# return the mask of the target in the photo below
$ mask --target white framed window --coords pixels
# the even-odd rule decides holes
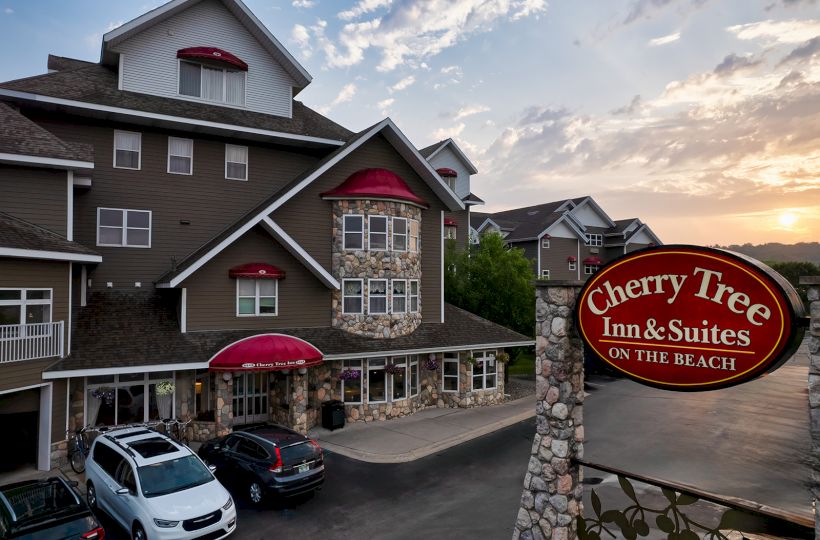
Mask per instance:
[[[545,249],[549,249],[550,247],[550,239],[548,238],[542,238],[541,243],[541,247]]]
[[[443,392],[459,392],[459,360],[458,353],[445,353],[442,364],[442,372],[443,376],[442,381],[442,388]]]
[[[393,250],[402,252],[407,251],[408,227],[407,218],[392,217],[392,234]]]
[[[407,370],[407,357],[391,357],[391,362],[394,367],[393,373],[391,375],[391,401],[406,399],[408,394],[407,383],[408,385]]]
[[[227,103],[231,105],[244,106],[246,89],[246,71],[232,70],[220,67],[184,60],[179,60],[178,91],[180,95],[210,101]]]
[[[372,215],[368,217],[368,249],[371,251],[386,251],[388,248],[388,243],[387,224],[388,220],[387,216],[380,216]]]
[[[248,147],[239,145],[225,144],[225,179],[247,181],[248,179]]]
[[[378,280],[370,279],[368,282],[368,314],[388,314],[387,291],[387,280],[379,279]]]
[[[140,170],[141,166],[141,133],[115,130],[114,133],[114,147],[113,168]]]
[[[589,246],[599,247],[602,246],[602,238],[603,238],[602,234],[592,233],[586,233],[586,245]]]
[[[405,313],[407,310],[407,280],[392,280],[391,284],[392,286],[392,313]]]
[[[367,362],[367,394],[369,403],[383,403],[387,401],[386,384],[385,359],[369,359]]]
[[[343,363],[342,373],[348,372],[354,375],[341,378],[341,386],[342,402],[352,404],[358,404],[362,403],[362,391],[363,379],[362,360],[345,360]]]
[[[240,317],[263,316],[276,316],[278,312],[278,280],[274,279],[251,279],[237,278],[237,292],[236,315]]]
[[[445,180],[445,181],[448,187],[454,192],[456,191],[457,176],[446,176],[442,178]]]
[[[572,260],[568,261],[568,269],[573,271],[576,270],[577,265],[576,261]]]
[[[420,252],[420,221],[413,219],[409,219],[409,226],[408,251],[413,252]]]
[[[0,288],[0,327],[7,325],[32,325],[40,323],[50,323],[52,315],[53,290],[49,288]],[[0,328],[0,341],[24,337],[33,337],[50,335],[51,331],[50,327],[24,327]]]
[[[167,173],[174,174],[191,175],[193,162],[193,140],[189,139],[173,137],[168,137],[168,154]]]
[[[363,280],[359,279],[348,279],[343,280],[342,295],[342,309],[344,314],[359,314],[363,313]]]
[[[455,240],[457,236],[457,227],[452,225],[445,225],[444,230],[445,239],[448,239]]]
[[[158,383],[165,381],[175,382],[175,371],[94,376],[86,378],[85,420],[92,425],[113,425],[153,421],[161,419],[161,412],[158,408],[156,396],[156,387]],[[99,391],[110,395],[110,400],[95,395]],[[172,399],[171,417],[175,417],[174,404],[176,399]],[[88,406],[93,402],[99,402],[99,407]]]
[[[408,308],[409,312],[414,313],[419,312],[419,296],[420,298],[419,280],[410,280],[409,284],[408,297],[408,301],[409,305]]]
[[[496,388],[497,378],[497,364],[495,360],[495,351],[473,351],[472,356],[477,361],[473,364],[472,379],[472,390],[484,390]]]
[[[546,279],[550,279],[550,270],[548,269],[542,269],[541,276],[542,278]]]
[[[419,365],[418,356],[410,356],[409,373],[409,395],[412,397],[418,395],[419,391]]]
[[[585,264],[584,267],[584,274],[587,275],[591,275],[597,272],[600,266],[596,265]]]
[[[343,250],[360,250],[364,249],[363,243],[364,241],[364,216],[348,214],[343,216]]]
[[[119,209],[98,207],[97,218],[97,246],[151,248],[151,234],[152,212],[145,210]]]

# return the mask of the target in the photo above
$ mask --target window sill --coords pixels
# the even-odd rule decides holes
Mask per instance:
[[[130,167],[128,167],[113,165],[112,168],[117,169],[128,170],[132,170],[137,171],[141,170],[141,167],[134,168]]]
[[[125,248],[148,249],[151,247],[150,245],[146,246],[133,245],[111,244],[99,244],[99,243],[95,245],[98,247],[108,247]]]
[[[248,180],[247,178],[241,179],[243,178],[237,178],[225,177],[226,180],[236,181],[247,182]]]

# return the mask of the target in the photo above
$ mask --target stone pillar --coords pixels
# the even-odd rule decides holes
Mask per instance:
[[[299,369],[293,369],[291,372],[291,393],[289,406],[290,422],[290,427],[299,433],[307,434],[308,379],[307,373],[303,374],[299,374]]]
[[[216,377],[216,408],[215,413],[216,435],[221,436],[230,432],[232,428],[233,418],[232,406],[233,388],[233,378],[231,372],[217,372]]]
[[[576,519],[582,512],[582,493],[580,467],[573,463],[573,458],[583,458],[583,346],[575,328],[575,303],[583,283],[575,281],[536,282],[536,432],[528,465],[521,502],[513,534],[513,540],[538,540],[542,539],[571,540],[577,538]]]
[[[810,359],[809,376],[808,384],[809,388],[810,421],[812,441],[812,466],[811,491],[815,502],[820,501],[820,276],[800,277],[800,284],[808,286],[808,297],[810,317],[810,323],[808,345]],[[815,503],[815,538],[820,540],[820,514]]]

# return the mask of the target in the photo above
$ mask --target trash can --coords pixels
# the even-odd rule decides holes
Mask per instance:
[[[344,404],[338,400],[331,400],[323,403],[322,406],[322,427],[330,430],[334,430],[339,428],[343,428],[345,424],[345,415]]]

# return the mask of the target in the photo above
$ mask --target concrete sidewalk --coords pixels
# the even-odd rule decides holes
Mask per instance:
[[[499,405],[466,409],[454,408],[428,408],[409,416],[392,420],[372,422],[356,422],[334,432],[317,426],[309,431],[309,436],[318,441],[323,448],[348,457],[371,463],[401,463],[415,460],[525,420],[535,415],[535,397],[531,396]]]

